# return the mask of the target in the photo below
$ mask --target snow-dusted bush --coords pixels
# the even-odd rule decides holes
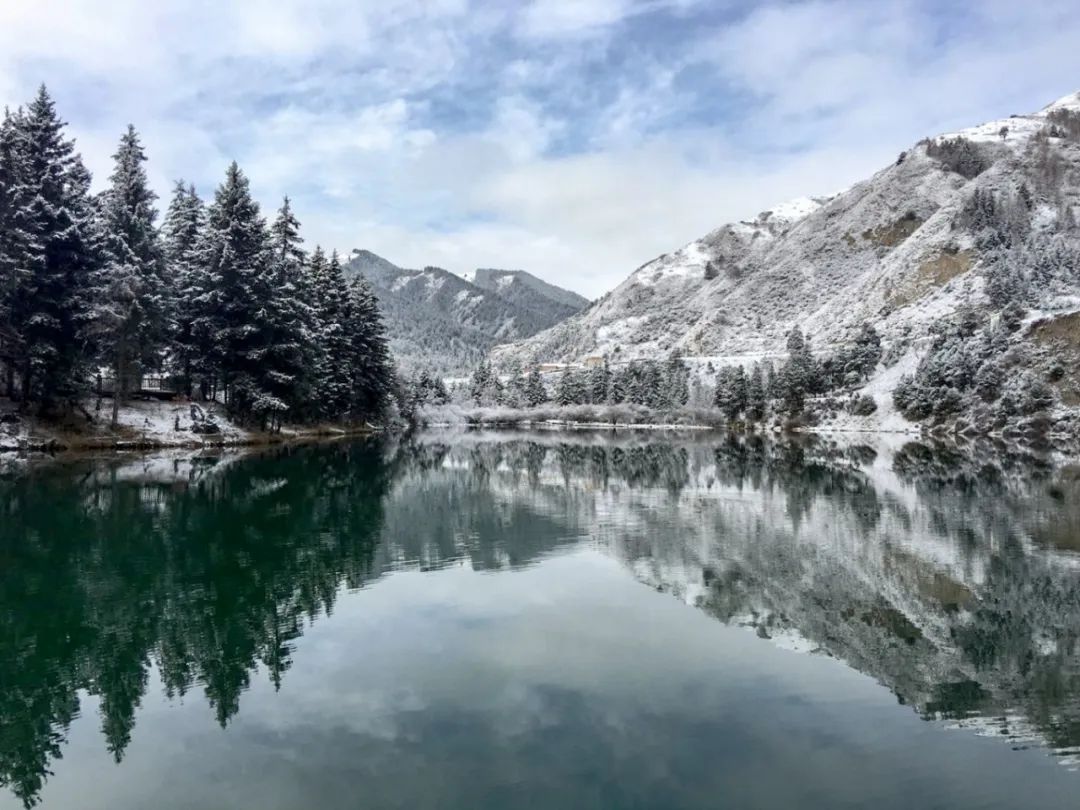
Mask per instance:
[[[871,415],[877,411],[877,404],[874,398],[866,394],[862,394],[851,399],[848,405],[848,411],[852,414],[858,416],[867,416]]]
[[[928,156],[939,161],[946,170],[959,174],[968,179],[972,179],[986,170],[992,163],[979,145],[964,137],[958,136],[953,138],[946,138],[938,140],[931,140],[926,143],[926,152]]]

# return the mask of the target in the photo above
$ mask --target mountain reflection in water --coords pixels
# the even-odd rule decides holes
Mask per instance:
[[[1016,746],[1037,745],[1074,767],[1080,751],[1080,469],[997,447],[947,447],[912,443],[890,450],[818,440],[775,441],[752,437],[569,436],[562,434],[433,433],[400,442],[375,440],[245,455],[94,460],[35,466],[0,479],[0,783],[29,807],[37,802],[88,696],[97,700],[101,743],[119,763],[131,745],[138,709],[155,683],[172,699],[200,693],[222,727],[240,711],[253,678],[267,678],[277,689],[288,676],[300,636],[351,592],[395,571],[465,565],[479,571],[512,570],[588,547],[616,560],[638,581],[782,647],[835,657],[884,685],[922,717],[1009,739]]]

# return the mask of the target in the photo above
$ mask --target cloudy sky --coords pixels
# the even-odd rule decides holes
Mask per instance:
[[[874,171],[919,137],[1036,108],[1080,88],[1080,4],[1072,0],[820,0],[752,3],[735,0],[273,0],[0,0],[0,103],[17,106],[46,81],[97,179],[106,177],[115,141],[129,121],[143,133],[154,184],[164,196],[177,177],[193,181],[208,197],[231,159],[240,161],[265,208],[274,209],[285,192],[292,196],[309,241],[341,249],[368,248],[403,266],[436,264],[461,273],[478,266],[521,267],[590,296],[600,295],[638,265],[729,220],[743,218],[793,196],[830,193]]]

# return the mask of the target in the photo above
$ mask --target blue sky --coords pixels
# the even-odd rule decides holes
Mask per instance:
[[[758,3],[716,0],[534,0],[530,2],[287,0],[50,0],[0,3],[0,102],[17,106],[46,81],[96,177],[104,180],[116,141],[130,120],[144,136],[153,182],[164,196],[176,177],[193,181],[208,197],[231,159],[240,161],[265,208],[273,210],[283,193],[292,196],[309,240],[345,251],[364,246],[406,267],[437,264],[461,273],[479,266],[520,267],[594,297],[609,289],[637,265],[733,219],[748,217],[790,197],[831,193],[881,167],[918,138],[1041,106],[1080,87],[1080,5],[1071,0],[954,2],[907,0],[817,0]]]

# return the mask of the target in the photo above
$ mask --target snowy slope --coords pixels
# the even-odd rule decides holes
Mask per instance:
[[[892,164],[833,197],[790,201],[747,221],[728,224],[679,249],[648,262],[584,312],[533,337],[494,349],[493,356],[499,364],[579,361],[590,356],[609,355],[614,361],[660,357],[675,349],[690,357],[773,357],[783,355],[786,334],[796,325],[811,336],[816,353],[826,354],[848,343],[865,320],[874,324],[882,336],[887,357],[919,356],[933,327],[965,307],[989,310],[984,278],[985,258],[960,214],[976,189],[1014,195],[1022,185],[1033,192],[1032,232],[1024,249],[1036,248],[1054,238],[1080,239],[1072,224],[1072,206],[1080,206],[1080,144],[1074,137],[1048,137],[1048,115],[1057,110],[1080,110],[1080,94],[1072,94],[1031,115],[1011,117],[917,143]],[[934,149],[947,138],[968,138],[985,163],[985,170],[970,177],[949,166]],[[1080,308],[1080,281],[1073,289],[1048,291],[1040,308],[1051,317]]]

